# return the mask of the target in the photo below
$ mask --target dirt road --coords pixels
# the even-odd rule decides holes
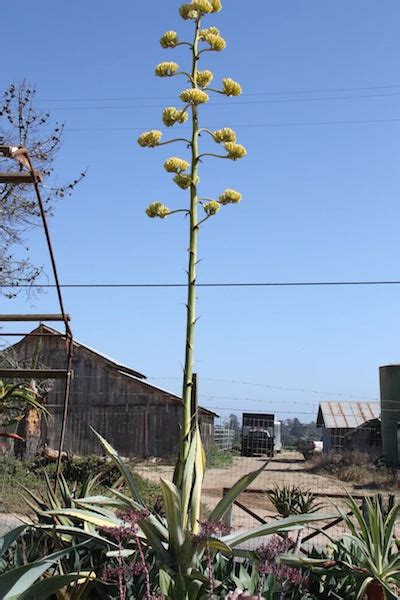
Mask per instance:
[[[375,494],[376,490],[361,489],[355,484],[341,482],[335,478],[307,473],[305,469],[305,461],[300,453],[293,451],[284,451],[272,459],[265,469],[248,489],[263,490],[286,484],[299,486],[303,489],[307,489],[317,494],[344,494],[348,492],[354,495]],[[255,457],[235,457],[232,467],[220,469],[210,469],[206,472],[203,489],[202,501],[210,510],[222,496],[223,488],[230,488],[241,476],[260,467],[265,460]],[[242,504],[262,518],[269,518],[276,514],[265,493],[246,493],[241,496],[240,500]],[[173,467],[140,462],[136,469],[142,476],[156,482],[161,478],[172,479]],[[236,529],[249,528],[258,524],[257,519],[235,506],[232,515],[232,526]],[[345,500],[338,498],[320,498],[322,504],[321,511],[332,513],[335,506],[345,507]]]

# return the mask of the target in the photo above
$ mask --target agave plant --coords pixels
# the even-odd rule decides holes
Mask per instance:
[[[275,486],[275,488],[266,493],[277,512],[282,517],[287,517],[296,514],[310,514],[319,511],[323,505],[317,502],[317,498],[315,494],[309,490],[305,490],[295,485],[285,485],[281,486]]]
[[[350,496],[347,503],[353,517],[346,514],[339,509],[339,513],[349,531],[340,540],[335,541],[322,531],[329,538],[330,542],[339,554],[341,558],[331,559],[323,559],[307,558],[291,555],[282,556],[282,560],[288,564],[306,566],[318,574],[333,575],[339,579],[352,576],[357,583],[357,600],[365,598],[369,600],[397,600],[400,589],[400,557],[395,538],[395,531],[396,523],[400,510],[400,506],[397,502],[390,504],[388,512],[383,510],[381,501],[377,498],[373,499],[365,497],[362,510],[357,504],[354,499]]]
[[[51,538],[54,548],[64,551],[63,574],[70,573],[73,565],[79,563],[81,570],[96,575],[97,580],[101,579],[102,571],[100,564],[107,556],[115,558],[122,552],[123,556],[132,556],[137,550],[133,536],[124,536],[124,546],[120,549],[110,533],[126,526],[123,515],[129,513],[136,515],[138,534],[143,551],[150,562],[156,560],[159,573],[158,582],[151,584],[168,600],[198,600],[210,597],[210,588],[217,592],[224,584],[210,572],[210,557],[213,569],[216,554],[228,557],[244,555],[239,545],[250,539],[296,529],[306,524],[326,518],[326,515],[298,515],[272,522],[251,530],[213,535],[213,531],[222,531],[221,522],[234,501],[256,478],[264,466],[257,470],[242,477],[220,501],[207,517],[207,522],[213,526],[206,535],[193,533],[187,526],[188,521],[183,509],[185,500],[173,482],[161,480],[164,515],[148,510],[142,500],[132,473],[109,443],[101,435],[97,435],[104,449],[119,470],[124,484],[124,492],[116,486],[110,487],[107,495],[92,495],[95,482],[91,482],[86,488],[82,497],[75,497],[67,487],[65,480],[61,479],[61,502],[49,486],[47,503],[40,501],[31,494],[28,500],[38,516],[39,521],[35,531],[41,531]],[[72,541],[79,544],[79,555],[74,554],[75,548],[69,549]],[[2,587],[2,577],[0,577],[0,598]],[[145,593],[136,597],[149,598]]]
[[[30,562],[19,559],[18,553],[14,554],[15,563],[11,569],[4,558],[18,538],[26,531],[29,525],[22,525],[0,538],[0,557],[1,571],[5,571],[0,577],[0,597],[4,600],[28,600],[37,599],[44,600],[62,588],[71,585],[76,587],[78,584],[81,589],[91,580],[92,576],[91,572],[76,572],[73,568],[65,573],[60,568],[60,561],[72,552],[77,552],[85,544],[76,544],[74,547],[70,545],[59,550],[48,554]],[[72,593],[68,598],[79,598]]]

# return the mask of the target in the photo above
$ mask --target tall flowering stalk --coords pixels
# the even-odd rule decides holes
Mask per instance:
[[[155,75],[161,77],[173,77],[182,76],[186,78],[189,86],[180,93],[179,97],[183,104],[179,107],[166,107],[162,115],[163,124],[169,128],[191,121],[191,136],[162,141],[162,132],[158,130],[144,132],[138,139],[139,146],[153,148],[176,142],[184,144],[190,153],[190,160],[175,156],[167,159],[164,164],[165,171],[174,175],[173,180],[178,187],[188,192],[188,207],[171,209],[160,201],[153,201],[146,210],[147,215],[152,218],[157,217],[163,219],[175,213],[183,213],[189,217],[189,248],[188,267],[186,339],[182,394],[183,410],[180,453],[175,471],[174,482],[181,493],[188,484],[185,473],[191,446],[197,437],[199,440],[197,415],[193,415],[191,402],[196,316],[196,272],[199,228],[202,224],[217,213],[223,206],[240,202],[242,196],[238,191],[229,188],[222,192],[218,198],[202,198],[199,194],[199,168],[203,158],[212,157],[234,160],[238,160],[246,155],[246,149],[236,141],[236,133],[227,127],[214,131],[199,126],[199,107],[209,101],[209,92],[229,96],[239,96],[242,92],[241,86],[235,81],[229,78],[223,78],[221,88],[212,88],[213,73],[208,70],[199,70],[199,60],[209,52],[219,52],[225,49],[226,43],[216,27],[202,28],[202,21],[205,16],[222,11],[222,0],[193,0],[180,6],[179,13],[183,20],[193,22],[194,30],[192,41],[182,41],[175,31],[168,31],[162,35],[160,41],[162,48],[169,49],[185,46],[189,48],[191,56],[190,71],[181,70],[177,62],[162,62],[155,67]],[[202,133],[210,136],[213,141],[224,148],[223,154],[200,152],[199,138]],[[199,207],[205,212],[199,218]],[[197,513],[193,523],[198,520]]]

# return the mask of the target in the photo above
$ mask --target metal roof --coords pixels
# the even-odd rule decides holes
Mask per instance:
[[[372,419],[376,419],[380,417],[381,409],[379,402],[352,402],[330,401],[325,401],[320,403],[318,411],[317,422],[317,426],[321,427],[323,426],[329,429],[335,428],[350,429],[355,428]]]

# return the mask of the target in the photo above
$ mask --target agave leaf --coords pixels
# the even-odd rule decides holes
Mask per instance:
[[[133,497],[143,508],[144,504],[140,494],[138,487],[128,467],[124,463],[121,459],[117,451],[92,427],[91,428],[99,440],[103,447],[110,456],[122,475]]]
[[[151,525],[153,536],[156,532],[157,539],[163,543],[167,543],[169,538],[168,530],[163,523],[160,518],[155,515],[150,513],[148,517],[144,520],[139,523],[147,538],[147,534],[145,528],[150,523]],[[133,508],[136,510],[141,510],[142,506],[135,502],[133,499],[126,496],[120,492],[116,490],[110,489],[109,491],[118,498],[120,498],[125,504],[120,508]]]
[[[97,485],[101,479],[103,475],[101,471],[98,473],[93,477],[92,478],[88,477],[83,486],[82,491],[82,496],[85,497],[89,496],[93,490]]]
[[[89,542],[94,541],[111,547],[118,548],[118,544],[109,539],[102,536],[96,532],[88,532],[83,529],[78,527],[57,525],[41,525],[36,525],[34,528],[52,532],[58,535],[63,535],[70,536],[71,539],[78,538],[86,538]]]
[[[193,435],[190,442],[188,454],[184,464],[182,481],[180,489],[181,493],[181,510],[180,514],[181,520],[181,524],[184,529],[187,527],[187,523],[191,493],[193,485],[193,476],[195,471],[196,451],[196,440],[194,435]]]
[[[177,552],[184,542],[185,536],[181,524],[181,502],[179,492],[174,484],[161,478],[160,481],[168,526],[169,540],[172,548]]]
[[[193,487],[191,494],[191,528],[193,533],[198,533],[201,507],[201,501],[202,485],[205,472],[206,462],[204,449],[201,438],[200,432],[197,426],[193,435],[196,447],[195,468]]]
[[[280,532],[289,531],[299,529],[311,522],[323,521],[336,518],[336,515],[326,515],[322,514],[314,515],[296,515],[282,519],[276,520],[253,529],[223,536],[221,539],[224,543],[232,548],[248,540],[262,536],[271,535]]]
[[[108,551],[105,555],[110,558],[118,557],[125,558],[129,557],[135,554],[135,550],[131,549],[122,549],[124,548],[116,550]]]
[[[9,548],[18,538],[25,530],[29,526],[25,524],[24,525],[20,525],[3,535],[0,539],[0,557],[2,557]]]
[[[209,515],[208,519],[211,521],[218,521],[222,519],[238,497],[258,476],[265,468],[270,461],[266,461],[260,468],[241,477],[223,497]]]
[[[60,483],[60,489],[65,506],[69,508],[73,506],[74,504],[74,499],[70,490],[67,482],[65,478],[61,472],[59,481]]]
[[[161,568],[159,571],[159,580],[160,590],[163,595],[167,597],[171,597],[171,589],[173,586],[173,580],[171,576],[169,575],[167,571]]]
[[[72,573],[64,575],[57,575],[46,578],[34,584],[24,593],[18,596],[18,600],[45,600],[51,597],[56,592],[62,588],[78,581],[81,582],[82,579],[91,580],[95,579],[95,575],[87,575],[86,577],[81,573]]]
[[[66,555],[73,550],[83,546],[86,542],[73,547],[69,547],[49,555],[38,561],[24,565],[8,571],[0,576],[0,597],[3,600],[15,600],[20,598],[23,593],[27,591],[34,582],[60,558]]]
[[[97,512],[75,508],[71,509],[61,509],[48,511],[46,514],[58,516],[65,516],[77,519],[81,521],[90,523],[102,528],[113,528],[123,526],[123,521],[112,514],[112,516],[105,516]]]
[[[232,552],[231,548],[220,539],[216,538],[210,538],[208,542],[209,544],[210,549],[215,552],[220,552],[226,555],[230,555]]]
[[[41,510],[45,511],[48,507],[45,503],[41,497],[36,495],[28,489],[28,488],[21,484],[18,484],[18,488],[19,487],[24,490],[24,491],[36,504]],[[33,512],[37,512],[36,507],[35,507]],[[25,501],[26,501],[26,497],[22,495]],[[31,509],[33,505],[31,503]]]
[[[123,508],[132,508],[139,511],[143,509],[143,505],[137,502],[133,499],[131,497],[127,496],[118,490],[111,487],[108,491],[122,502],[123,506],[120,507]]]
[[[95,505],[101,507],[101,506],[118,508],[121,509],[121,502],[116,499],[103,496],[89,496],[87,497],[75,499],[76,506],[91,507]]]
[[[157,553],[161,564],[165,567],[170,565],[171,561],[171,557],[166,549],[166,545],[168,542],[168,532],[165,528],[166,535],[161,535],[159,530],[152,521],[148,518],[140,522],[140,528],[144,535],[147,541],[148,546],[155,552]]]

